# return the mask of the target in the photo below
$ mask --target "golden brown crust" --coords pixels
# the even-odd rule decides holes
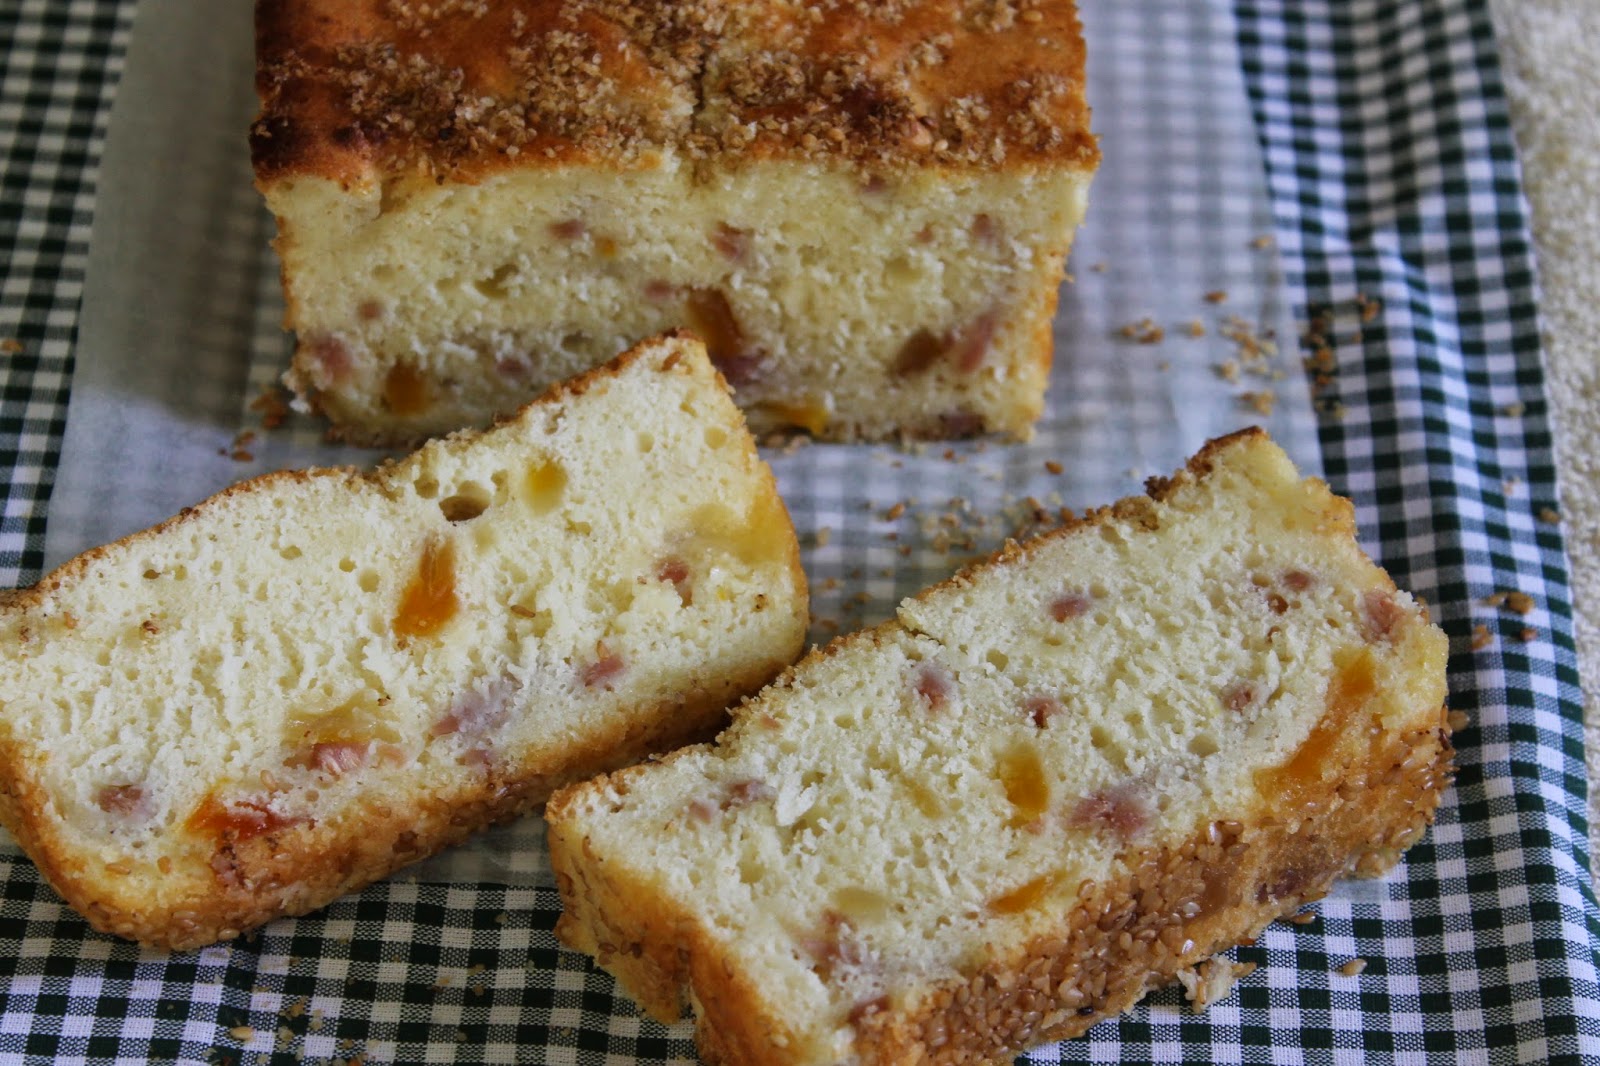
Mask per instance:
[[[225,830],[190,861],[173,862],[169,870],[94,860],[64,833],[51,793],[40,783],[36,760],[47,757],[16,741],[0,721],[0,817],[52,887],[97,929],[157,947],[182,950],[226,939],[277,917],[303,914],[466,838],[477,830],[539,808],[553,791],[599,772],[635,763],[651,754],[707,739],[726,722],[725,708],[769,682],[773,670],[758,663],[737,673],[705,678],[673,702],[618,713],[574,740],[531,753],[516,764],[489,764],[470,784],[449,791],[407,795],[401,787],[364,796],[328,819],[291,825],[240,840]],[[71,559],[31,588],[0,595],[0,611],[19,614],[45,607],[56,590],[91,575],[96,562],[200,518],[236,496],[317,478],[343,479],[355,490],[380,481],[386,466],[370,474],[343,468],[272,473],[237,484],[156,526]],[[689,337],[682,332],[645,342],[597,369],[555,386],[517,413],[579,396],[641,360],[656,360],[663,373],[692,373],[678,345]],[[805,580],[796,540],[789,538],[786,560],[800,604],[805,602]],[[762,492],[783,507],[771,472],[751,451],[749,462],[762,479]],[[462,444],[495,430],[457,432],[450,440]]]
[[[257,0],[259,117],[252,131],[253,153],[260,182],[308,173],[351,184],[402,175],[472,181],[506,167],[581,162],[647,166],[652,150],[667,149],[726,162],[768,158],[838,159],[877,170],[926,166],[990,168],[1047,164],[1092,169],[1099,160],[1083,92],[1084,47],[1073,0],[759,0],[442,0]]]
[[[1187,967],[1258,934],[1267,924],[1324,895],[1335,880],[1346,875],[1375,876],[1391,868],[1431,823],[1453,772],[1446,708],[1432,705],[1411,708],[1404,725],[1365,743],[1349,739],[1332,752],[1315,786],[1295,790],[1296,809],[1268,802],[1231,820],[1199,824],[1181,840],[1121,854],[1113,880],[1079,885],[1075,902],[1051,930],[958,980],[919,990],[917,998],[864,1014],[856,1023],[855,1061],[867,1066],[1005,1064],[1028,1047],[1077,1035],[1121,1012]],[[590,851],[572,812],[597,785],[591,783],[560,791],[550,801],[550,847],[565,910],[556,930],[564,944],[592,953],[658,1019],[674,1021],[691,995],[697,1007],[696,1044],[708,1066],[790,1066],[794,1042],[727,950],[682,901],[663,898],[631,871],[610,866]],[[1092,512],[1024,545],[1014,544],[916,597],[972,582],[986,570],[1017,563],[1054,538],[1076,535],[1117,519],[1151,530],[1156,517],[1149,501],[1164,501],[1215,469],[1229,450],[1268,444],[1266,432],[1254,426],[1208,442],[1175,476],[1150,479],[1147,498],[1131,498]],[[903,626],[895,620],[838,638],[783,673],[769,689],[790,688],[814,659],[828,659],[859,643],[876,644]],[[1352,505],[1319,485],[1318,520],[1331,534],[1355,539]],[[623,795],[648,778],[648,765],[609,774],[610,786]],[[722,741],[744,724],[746,701]],[[668,763],[690,754],[684,749],[664,757]]]
[[[656,752],[705,739],[722,724],[727,703],[759,688],[769,677],[764,669],[724,679],[679,703],[639,712],[556,752],[537,753],[520,766],[491,766],[469,787],[402,800],[396,795],[365,797],[340,813],[337,821],[293,825],[242,841],[223,838],[213,855],[201,860],[211,873],[185,879],[183,863],[153,892],[145,878],[91,867],[78,848],[63,839],[50,812],[50,797],[10,745],[0,749],[0,761],[14,766],[9,781],[0,782],[0,817],[54,889],[97,930],[170,950],[185,950],[228,938],[278,917],[303,914],[463,840],[476,831],[538,809],[553,790],[605,769],[628,765]]]
[[[1180,844],[1123,856],[1124,875],[1111,883],[1081,885],[1079,899],[1056,932],[1038,936],[1011,958],[993,962],[961,983],[940,989],[911,1012],[868,1015],[857,1036],[864,1064],[1007,1062],[1025,1047],[1081,1035],[1096,1023],[1125,1011],[1149,990],[1172,981],[1178,971],[1256,935],[1270,923],[1325,895],[1335,880],[1350,873],[1371,877],[1388,870],[1431,823],[1449,776],[1450,747],[1444,709],[1420,708],[1414,717],[1425,723],[1362,763],[1353,763],[1321,793],[1309,797],[1301,818],[1265,808],[1235,821],[1209,823]]]
[[[1120,861],[1126,873],[1110,883],[1080,885],[1078,900],[1054,932],[1035,937],[1012,957],[992,962],[962,981],[935,988],[910,1009],[867,1014],[858,1025],[856,1050],[863,1065],[1005,1063],[1026,1047],[1079,1035],[1101,1020],[1117,1015],[1184,968],[1251,937],[1271,922],[1324,895],[1335,880],[1350,873],[1373,877],[1390,868],[1431,823],[1450,772],[1449,732],[1443,707],[1418,709],[1416,728],[1349,766],[1316,795],[1307,795],[1298,819],[1265,808],[1234,821],[1209,823],[1175,845],[1126,854]],[[624,871],[607,870],[595,860],[577,861],[585,842],[571,839],[559,807],[575,797],[575,789],[552,800],[551,853],[566,910],[556,930],[563,943],[593,953],[650,1012],[663,1021],[676,1020],[689,988],[698,1002],[696,1041],[704,1060],[713,1066],[784,1066],[791,1061],[757,990],[748,987],[713,935]]]
[[[1266,808],[1235,821],[1209,823],[1177,845],[1126,854],[1120,864],[1128,872],[1113,882],[1081,885],[1076,903],[1054,932],[1035,937],[1012,957],[991,962],[963,981],[935,988],[911,1009],[868,1013],[857,1025],[856,1054],[864,1065],[1006,1063],[1027,1047],[1076,1036],[1124,1010],[1189,966],[1258,934],[1267,924],[1324,895],[1335,880],[1351,872],[1370,877],[1385,872],[1431,823],[1450,773],[1448,729],[1443,708],[1419,708],[1421,725],[1362,763],[1351,764],[1320,794],[1307,796],[1303,816],[1291,821]],[[709,1066],[786,1066],[791,1060],[756,989],[749,989],[714,937],[641,884],[614,870],[602,888],[588,873],[596,864],[575,862],[559,816],[552,821],[551,848],[566,911],[556,932],[569,945],[592,952],[658,1019],[675,1020],[683,991],[691,987],[698,1003],[696,1043]],[[582,931],[609,928],[605,944],[590,943]],[[625,928],[605,927],[605,917],[630,916]]]

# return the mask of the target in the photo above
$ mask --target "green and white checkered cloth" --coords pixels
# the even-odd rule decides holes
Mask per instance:
[[[1033,1053],[1033,1062],[1600,1062],[1599,918],[1587,869],[1581,714],[1561,530],[1537,517],[1557,501],[1548,410],[1544,400],[1531,250],[1487,5],[1483,0],[1236,0],[1237,54],[1254,112],[1292,315],[1326,322],[1335,367],[1319,394],[1321,461],[1334,488],[1355,498],[1367,545],[1402,585],[1421,593],[1452,638],[1451,703],[1471,721],[1457,736],[1461,771],[1432,832],[1387,879],[1339,888],[1309,926],[1276,925],[1237,957],[1262,964],[1228,1000],[1191,1016],[1171,989],[1078,1040]],[[365,1055],[370,1062],[693,1063],[687,1028],[649,1023],[582,957],[559,949],[550,933],[559,907],[536,856],[455,884],[415,876],[375,886],[307,918],[275,922],[247,941],[169,957],[94,934],[44,886],[28,861],[0,851],[0,1062],[90,1061],[293,1062]],[[35,580],[43,563],[43,527],[61,446],[99,157],[132,20],[132,4],[105,0],[0,0],[0,339],[20,341],[0,355],[0,586]],[[921,494],[932,505],[941,480],[907,488],[929,458],[876,451],[864,462],[820,449],[778,461],[788,495],[810,501],[807,563],[819,581],[817,613],[850,625],[884,616],[894,601],[954,565],[912,529],[910,557],[847,504]],[[1524,618],[1482,604],[1491,592],[1528,592],[1537,606]],[[1069,306],[1100,298],[1083,260]],[[948,466],[984,470],[983,449],[967,445]],[[1089,29],[1111,24],[1119,5],[1089,3]],[[1172,465],[1165,454],[1129,456],[1142,476]],[[1170,18],[1194,18],[1201,5],[1169,0]],[[1001,480],[994,492],[1022,497],[1036,484]],[[1112,380],[1104,403],[1142,402]],[[1333,972],[1358,956],[1370,963],[1359,978]],[[1473,626],[1487,625],[1494,641],[1473,651]],[[1005,529],[976,532],[977,549]]]

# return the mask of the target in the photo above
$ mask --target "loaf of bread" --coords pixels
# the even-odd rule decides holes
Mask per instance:
[[[0,817],[60,894],[98,929],[168,948],[197,947],[281,915],[307,912],[488,825],[540,805],[555,787],[715,733],[730,702],[757,689],[798,656],[807,622],[806,590],[792,525],[738,412],[697,342],[675,337],[651,342],[540,399],[494,429],[440,440],[369,475],[341,469],[271,474],[236,486],[157,527],[70,561],[0,611]]]
[[[684,324],[701,334],[757,432],[793,426],[830,439],[957,436],[990,431],[1026,436],[1042,408],[1057,291],[1098,157],[1084,97],[1084,48],[1074,0],[928,0],[798,4],[783,0],[501,0],[495,3],[396,3],[389,0],[257,0],[259,117],[251,136],[258,184],[276,217],[290,327],[298,338],[289,384],[351,440],[397,442],[481,422],[642,337]]]
[[[551,853],[566,910],[557,931],[567,944],[593,954],[650,1013],[667,1020],[691,1005],[704,1060],[728,1066],[1001,1063],[1034,1044],[1079,1034],[1189,967],[1325,893],[1339,875],[1381,873],[1426,829],[1449,777],[1444,634],[1357,547],[1351,506],[1315,480],[1300,480],[1287,457],[1258,430],[1211,442],[1181,473],[1069,527],[1000,554],[901,605],[897,619],[816,651],[739,710],[720,740],[561,791],[548,806]]]

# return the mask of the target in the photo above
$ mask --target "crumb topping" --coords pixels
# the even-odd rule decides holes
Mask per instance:
[[[293,173],[320,173],[347,181],[405,172],[469,180],[496,168],[539,160],[627,162],[669,148],[698,160],[801,158],[844,160],[878,173],[928,165],[988,167],[1048,161],[1091,167],[1099,160],[1083,94],[1083,43],[1073,0],[505,0],[264,0],[258,13],[258,90],[263,107],[251,134],[258,175],[265,180]]]

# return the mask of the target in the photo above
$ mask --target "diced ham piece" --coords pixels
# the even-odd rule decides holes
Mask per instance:
[[[1291,591],[1302,592],[1311,588],[1315,583],[1314,577],[1302,570],[1292,569],[1282,575],[1282,584]]]
[[[482,690],[470,689],[458,696],[447,713],[434,724],[430,733],[436,737],[459,733],[475,738],[484,736],[500,727],[509,715],[509,701],[517,686],[510,678],[502,678]]]
[[[999,323],[999,313],[991,308],[957,334],[950,346],[952,356],[958,369],[965,374],[975,372],[984,362]]]
[[[1225,688],[1221,695],[1222,702],[1230,711],[1241,712],[1249,708],[1257,700],[1257,689],[1253,682],[1246,681],[1236,681]]]
[[[675,299],[679,294],[678,287],[666,281],[657,279],[646,282],[643,288],[643,294],[645,298],[653,303],[666,303]]]
[[[712,244],[728,261],[741,264],[747,257],[750,246],[750,231],[736,228],[719,222],[711,238]]]
[[[777,794],[775,789],[765,782],[757,779],[749,779],[729,785],[728,796],[721,807],[726,810],[749,805],[753,803],[775,799]]]
[[[971,233],[974,239],[980,242],[993,245],[998,243],[999,237],[999,231],[991,216],[986,213],[979,213],[974,217],[971,227]]]
[[[1070,824],[1076,827],[1110,831],[1124,840],[1130,839],[1144,827],[1149,818],[1146,806],[1136,793],[1133,786],[1125,783],[1092,794],[1081,799],[1068,817]]]
[[[133,784],[103,786],[96,795],[96,804],[105,812],[123,817],[146,816],[149,812],[144,791],[141,786]]]
[[[583,684],[589,688],[602,688],[609,692],[613,690],[615,681],[624,671],[625,667],[622,659],[601,647],[598,659],[584,667],[582,674]]]
[[[1083,616],[1092,609],[1094,600],[1091,594],[1080,590],[1071,590],[1060,595],[1049,604],[1048,613],[1055,622],[1063,622]]]
[[[319,379],[317,385],[322,388],[338,386],[348,379],[354,364],[349,350],[342,340],[332,335],[322,334],[308,339],[306,348],[314,367],[314,376]]]
[[[1028,698],[1024,703],[1024,709],[1035,726],[1041,729],[1045,728],[1050,718],[1062,712],[1063,708],[1059,701],[1052,696],[1036,695]]]
[[[676,556],[669,556],[658,564],[655,575],[658,580],[673,585],[685,605],[692,601],[692,585],[690,568],[684,560]]]
[[[366,763],[368,744],[346,741],[316,743],[311,749],[309,762],[319,770],[332,776],[338,776],[360,768]]]
[[[824,980],[829,980],[835,972],[841,969],[878,969],[878,961],[867,946],[860,940],[848,918],[831,908],[823,913],[814,932],[797,938],[800,949],[814,960],[813,967]]]
[[[936,711],[943,708],[953,693],[953,680],[947,669],[936,663],[921,664],[913,674],[912,686],[916,694],[927,703],[930,710]]]
[[[1403,612],[1390,593],[1384,590],[1371,590],[1366,593],[1363,601],[1365,616],[1364,623],[1368,639],[1373,642],[1384,641],[1391,639],[1404,618]]]

